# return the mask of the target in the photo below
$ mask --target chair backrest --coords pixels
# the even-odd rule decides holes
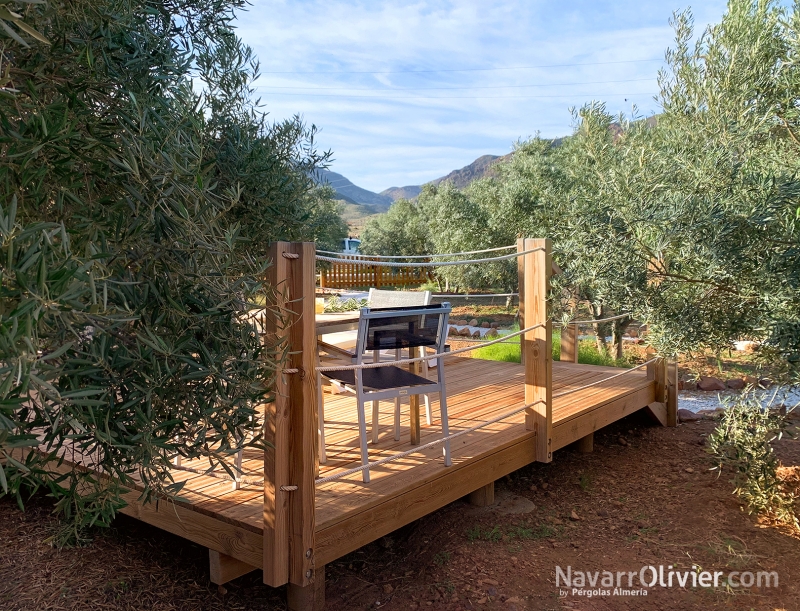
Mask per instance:
[[[414,306],[422,306],[431,304],[431,291],[393,291],[371,288],[369,292],[368,301],[368,307],[372,309],[377,308],[403,307]]]
[[[437,353],[443,352],[447,336],[449,314],[451,310],[450,304],[446,302],[441,304],[410,307],[372,308],[362,308],[360,316],[356,350],[357,362],[361,364],[365,351],[406,348],[425,346],[435,348]]]

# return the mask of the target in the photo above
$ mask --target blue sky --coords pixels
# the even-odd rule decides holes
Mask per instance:
[[[677,0],[517,1],[503,0],[426,1],[252,0],[252,6],[238,18],[238,34],[253,48],[262,65],[257,91],[274,121],[298,114],[319,128],[318,147],[334,151],[332,170],[345,175],[359,186],[376,191],[395,186],[421,184],[468,164],[482,154],[506,154],[516,140],[540,133],[547,138],[572,133],[570,108],[592,100],[605,101],[610,111],[629,113],[634,103],[645,116],[658,111],[656,77],[666,49],[672,44],[673,33],[668,23],[673,11],[688,8]],[[726,3],[722,0],[708,0],[691,6],[698,30],[721,19]]]

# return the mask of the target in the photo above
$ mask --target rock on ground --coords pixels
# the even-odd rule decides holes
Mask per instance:
[[[677,413],[680,422],[692,422],[697,421],[703,419],[703,416],[697,413],[684,409],[679,409]]]
[[[698,390],[709,391],[722,391],[727,388],[724,382],[719,379],[715,377],[701,376],[698,382],[697,386]]]

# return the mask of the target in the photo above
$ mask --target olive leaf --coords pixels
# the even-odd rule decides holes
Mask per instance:
[[[23,21],[23,16],[13,11],[6,6],[13,1],[34,5],[35,4],[45,4],[44,0],[0,0],[0,27],[13,39],[24,47],[29,47],[28,43],[11,28],[9,24],[13,24],[17,28],[40,42],[47,44],[51,43],[46,37]]]

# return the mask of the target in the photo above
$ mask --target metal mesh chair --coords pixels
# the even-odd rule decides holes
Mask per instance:
[[[431,291],[405,291],[383,290],[370,288],[368,299],[368,307],[372,309],[396,307],[426,306],[430,304],[432,297]],[[330,353],[350,356],[355,363],[355,353],[319,340],[318,345]],[[377,444],[377,421],[379,409],[379,405],[377,401],[373,403],[373,442]],[[432,416],[430,399],[429,394],[424,395],[426,422],[429,426],[432,422]],[[427,378],[429,366],[428,360],[422,362],[422,374]],[[320,457],[322,464],[327,459],[324,450],[324,444],[321,444]],[[400,359],[400,349],[396,349],[395,354],[395,359]],[[396,399],[396,409],[399,410],[400,399]]]
[[[451,310],[449,302],[437,305],[375,309],[367,308],[361,309],[356,348],[356,365],[364,364],[366,352],[373,352],[373,362],[380,360],[380,351],[409,349],[412,354],[419,348],[429,347],[440,353],[445,350],[449,314]],[[366,401],[373,401],[373,441],[377,441],[377,405],[380,400],[395,399],[394,429],[396,441],[400,436],[400,397],[438,392],[440,396],[440,407],[443,436],[449,435],[444,369],[440,364],[437,368],[437,378],[434,382],[392,364],[377,368],[324,372],[320,373],[341,388],[356,395],[362,466],[369,463],[367,444],[365,405]],[[451,465],[449,441],[445,441],[443,450],[446,467]],[[369,470],[363,469],[363,482],[370,482]],[[320,426],[321,444],[324,444],[324,428]],[[320,404],[320,422],[323,418],[323,410]]]
[[[368,307],[372,309],[381,308],[418,306],[423,305],[429,305],[432,299],[432,295],[431,291],[401,291],[383,290],[370,288],[368,299]],[[426,424],[431,425],[432,421],[432,417],[430,401],[430,396],[424,395],[426,419]],[[422,373],[426,378],[428,374],[428,360],[422,362]],[[379,408],[376,402],[372,407],[376,415]],[[377,434],[373,433],[373,441],[377,442],[376,435]]]

